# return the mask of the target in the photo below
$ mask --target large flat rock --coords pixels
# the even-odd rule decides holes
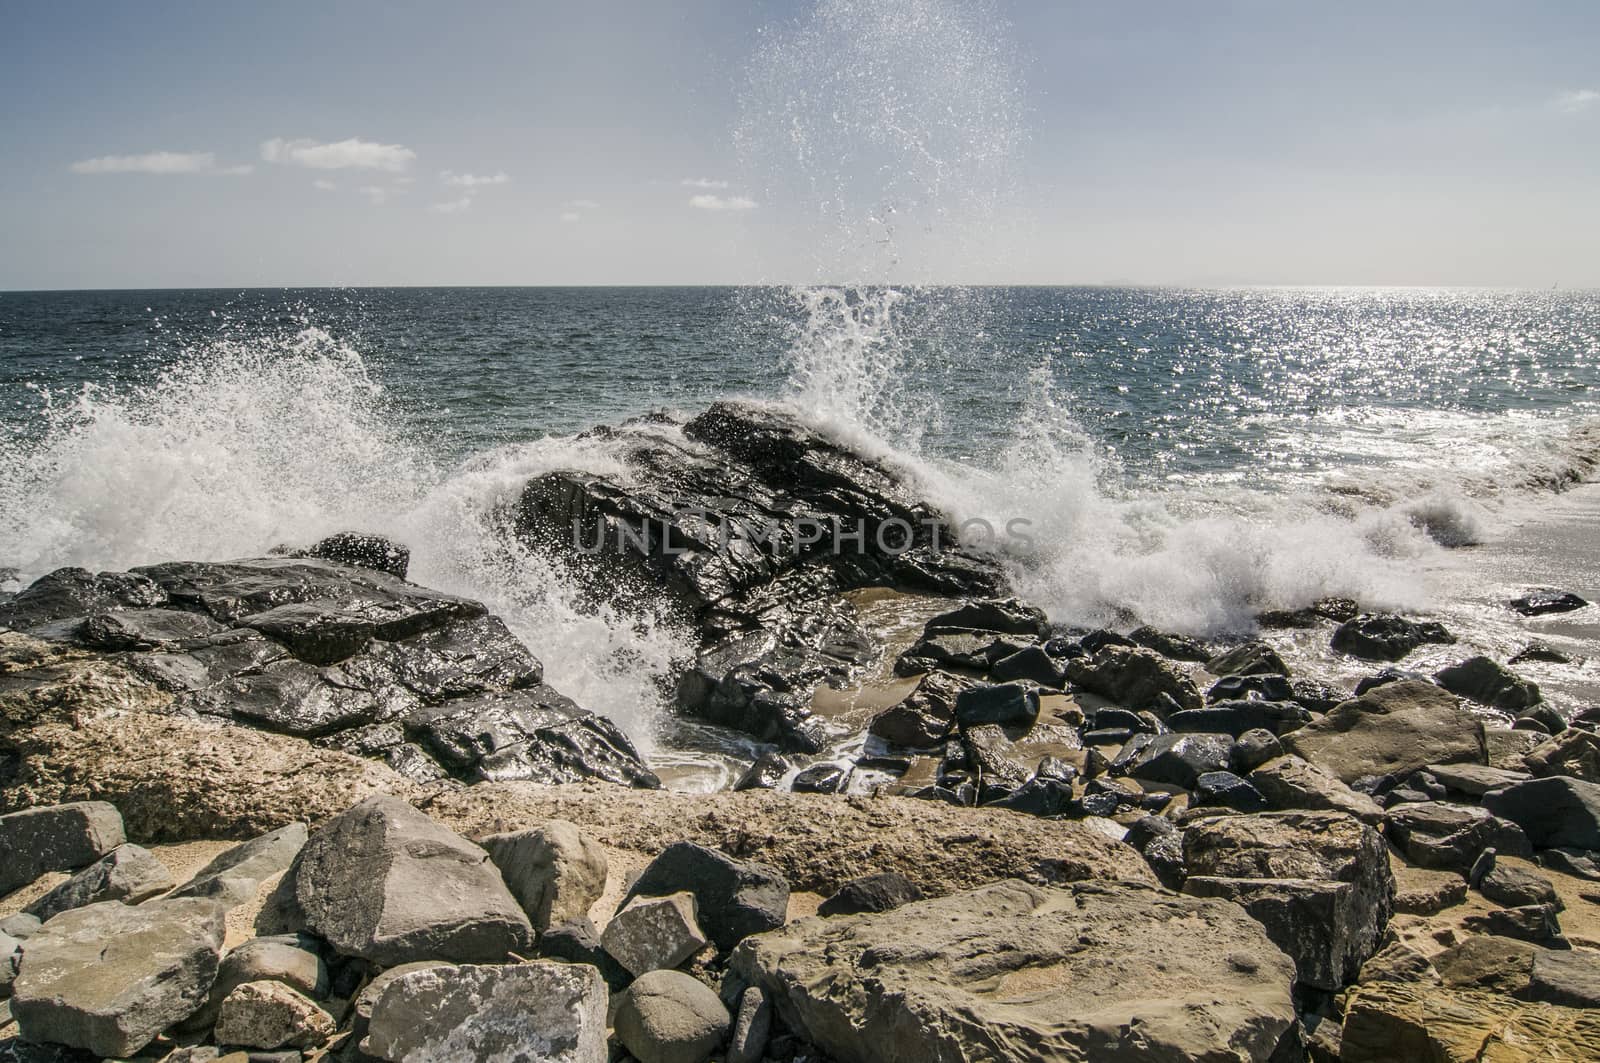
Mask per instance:
[[[1430,683],[1406,680],[1385,684],[1338,706],[1320,718],[1282,738],[1285,748],[1348,784],[1365,777],[1406,774],[1433,763],[1488,763],[1482,721],[1462,707],[1457,697]]]
[[[1049,890],[1009,881],[880,913],[801,920],[782,929],[748,939],[733,953],[732,968],[742,979],[770,994],[788,1026],[840,1061],[1086,1061],[1268,1060],[1295,1017],[1289,991],[1294,966],[1239,907],[1126,884],[1084,884]]]

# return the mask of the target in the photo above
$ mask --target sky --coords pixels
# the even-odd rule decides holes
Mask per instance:
[[[1600,4],[1521,2],[1063,2],[1059,0],[588,0],[584,3],[95,3],[7,0],[0,7],[0,289],[479,284],[690,284],[885,279],[964,283],[1318,284],[1600,287]]]

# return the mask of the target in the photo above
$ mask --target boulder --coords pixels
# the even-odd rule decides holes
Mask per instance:
[[[1337,778],[1297,756],[1290,754],[1268,761],[1249,773],[1249,780],[1275,808],[1345,812],[1371,825],[1382,821],[1383,811],[1373,799],[1352,789]]]
[[[1486,935],[1469,937],[1434,957],[1434,964],[1445,985],[1453,988],[1491,991],[1508,996],[1526,997],[1534,954],[1540,951],[1537,946],[1507,937]]]
[[[1450,793],[1473,799],[1480,798],[1489,791],[1530,779],[1529,773],[1506,770],[1489,765],[1460,763],[1443,765],[1429,765],[1426,769],[1427,773]]]
[[[964,729],[990,724],[1012,727],[1030,728],[1038,718],[1040,704],[1037,689],[1020,683],[1001,683],[999,684],[974,686],[961,691],[955,701],[954,710],[957,721]]]
[[[1362,965],[1358,979],[1360,983],[1384,981],[1440,984],[1440,976],[1428,958],[1404,942],[1396,940],[1376,953]]]
[[[308,929],[330,942],[340,953],[387,966],[423,959],[443,959],[462,963],[503,961],[509,953],[525,951],[532,939],[531,925],[483,851],[398,799],[378,796],[366,799],[328,823],[305,844],[292,872],[294,894]]]
[[[1542,742],[1526,753],[1521,762],[1528,772],[1537,777],[1567,776],[1591,783],[1600,783],[1600,737],[1590,731],[1575,727]]]
[[[316,939],[301,935],[276,935],[251,938],[227,953],[223,958],[205,1004],[183,1024],[185,1029],[204,1029],[214,1024],[223,1001],[235,988],[250,982],[278,982],[306,996],[321,999],[327,996],[330,988],[328,970],[317,950]]]
[[[1173,731],[1225,733],[1236,737],[1250,730],[1266,730],[1279,736],[1300,728],[1312,720],[1312,714],[1298,703],[1247,699],[1215,702],[1201,709],[1173,713],[1166,721]]]
[[[535,828],[485,837],[480,842],[538,934],[549,927],[585,917],[604,891],[609,869],[603,848],[583,834],[573,823],[554,819]]]
[[[1194,804],[1198,807],[1223,807],[1245,813],[1264,811],[1269,807],[1265,798],[1253,785],[1233,773],[1225,771],[1201,773],[1194,786]]]
[[[1277,735],[1267,729],[1250,729],[1239,735],[1230,750],[1230,766],[1235,773],[1246,774],[1267,763],[1284,755],[1283,747]]]
[[[1091,657],[1071,660],[1067,666],[1067,677],[1079,686],[1133,710],[1151,710],[1163,715],[1170,711],[1201,708],[1205,702],[1194,682],[1164,658],[1153,651],[1112,645],[1104,647]]]
[[[1556,776],[1520,783],[1485,794],[1482,806],[1495,815],[1518,825],[1535,848],[1553,848],[1600,849],[1600,784],[1590,783],[1564,776]]]
[[[1006,880],[944,898],[909,904],[889,912],[804,920],[745,941],[732,955],[732,970],[745,982],[770,994],[788,1029],[842,1063],[864,1063],[883,1059],[1097,1061],[1188,1059],[1267,1060],[1295,1017],[1288,991],[1293,967],[1239,908],[1122,883],[1080,884],[1064,889],[1044,889]]]
[[[1374,829],[1344,814],[1327,812],[1280,812],[1249,816],[1224,816],[1192,823],[1184,832],[1185,894],[1232,899],[1262,923],[1271,939],[1295,960],[1300,984],[1334,992],[1357,977],[1362,963],[1377,950],[1391,915],[1395,885],[1382,836]]]
[[[1385,814],[1385,832],[1396,847],[1411,863],[1424,868],[1453,871],[1466,875],[1485,848],[1493,845],[1501,853],[1530,856],[1532,852],[1519,830],[1479,807],[1441,802],[1400,803],[1390,807]]]
[[[633,975],[604,949],[600,932],[591,920],[586,917],[570,922],[553,926],[540,937],[537,954],[542,958],[561,960],[566,962],[587,964],[598,969],[612,992],[621,992],[633,979]]]
[[[639,896],[664,896],[686,890],[694,896],[698,923],[719,949],[728,950],[749,934],[758,934],[781,926],[785,923],[790,885],[781,873],[769,866],[752,860],[740,860],[691,842],[681,842],[668,847],[643,870],[624,900],[624,905]]]
[[[1492,908],[1484,912],[1467,914],[1462,920],[1462,929],[1469,933],[1506,937],[1563,949],[1571,947],[1562,933],[1557,913],[1552,907],[1544,905],[1529,905],[1512,908]]]
[[[1397,661],[1425,643],[1454,643],[1454,636],[1437,623],[1419,623],[1391,614],[1367,614],[1344,622],[1334,632],[1331,643],[1334,650],[1367,660]]]
[[[1512,609],[1526,616],[1537,616],[1574,611],[1589,605],[1587,601],[1574,593],[1550,588],[1539,588],[1513,600],[1509,603]]]
[[[773,1008],[767,996],[760,988],[752,986],[744,990],[739,999],[724,1063],[759,1063],[764,1056],[771,1032]]]
[[[1227,734],[1165,734],[1152,736],[1138,736],[1128,744],[1112,765],[1112,774],[1130,776],[1144,781],[1170,784],[1193,789],[1201,776],[1209,772],[1227,771],[1234,738]]]
[[[154,900],[136,907],[109,900],[62,913],[28,940],[13,988],[11,1011],[23,1038],[37,1042],[53,1042],[112,1057],[133,1056],[170,1026],[185,1019],[202,1004],[217,972],[224,935],[225,908],[203,899]]]
[[[1344,703],[1322,717],[1282,738],[1286,749],[1349,784],[1363,778],[1385,775],[1404,775],[1432,763],[1487,763],[1483,724],[1447,692],[1430,684],[1405,681],[1387,684]]]
[[[251,981],[237,986],[222,1000],[213,1036],[218,1043],[267,1050],[283,1048],[310,1048],[326,1042],[337,1030],[333,1018],[313,1001],[283,983],[275,981]]]
[[[1467,899],[1468,883],[1458,874],[1402,866],[1396,869],[1396,889],[1394,907],[1396,913],[1416,915],[1431,915],[1462,903]]]
[[[737,792],[760,789],[775,789],[795,766],[790,758],[772,751],[768,751],[757,758],[736,781],[732,789]]]
[[[934,747],[948,734],[954,723],[956,698],[969,683],[944,672],[928,672],[905,699],[874,717],[868,728],[869,733],[894,746],[917,749]]]
[[[40,929],[41,921],[37,917],[24,913],[18,913],[0,919],[0,932],[18,940],[25,940],[34,934]]]
[[[1547,877],[1498,861],[1475,885],[1479,892],[1489,901],[1506,908],[1540,905],[1561,911],[1563,904],[1552,882]]]
[[[1508,664],[1513,665],[1526,662],[1569,664],[1572,660],[1570,656],[1541,640],[1532,640],[1508,660]]]
[[[668,970],[657,970],[639,977],[622,993],[617,1004],[614,1022],[617,1040],[641,1063],[704,1063],[728,1037],[733,1019],[715,992],[688,975]]]
[[[1535,731],[1493,726],[1486,726],[1485,734],[1490,766],[1511,771],[1528,771],[1523,758],[1548,739],[1548,735]]]
[[[208,897],[233,907],[254,898],[264,880],[289,868],[308,838],[306,824],[296,822],[239,844],[218,855],[187,882],[172,892],[174,896]]]
[[[1213,656],[1208,647],[1195,640],[1184,636],[1163,632],[1145,625],[1129,633],[1128,639],[1135,645],[1152,650],[1168,658],[1186,662],[1203,663]]]
[[[1357,986],[1346,999],[1341,1063],[1393,1063],[1397,1060],[1486,1061],[1574,1060],[1600,1057],[1600,1013],[1539,1003],[1526,1003],[1489,993],[1415,983],[1379,982]]]
[[[636,976],[660,969],[675,968],[704,948],[708,941],[697,922],[695,897],[686,891],[660,897],[642,896],[634,898],[623,906],[606,925],[600,941],[610,955]]]
[[[1048,623],[1042,611],[1015,598],[1007,599],[966,602],[927,621],[924,631],[927,635],[949,632],[986,631],[1024,636],[1031,639],[1043,637],[1048,631]]]
[[[24,911],[44,922],[63,911],[102,901],[120,901],[133,905],[168,891],[175,884],[168,868],[147,849],[130,843],[122,845],[29,904]]]
[[[1572,1008],[1600,1009],[1600,959],[1594,952],[1542,949],[1534,951],[1525,998]]]
[[[0,931],[0,1001],[11,996],[11,988],[21,959],[22,941]]]
[[[989,669],[989,678],[997,682],[1028,681],[1047,688],[1061,688],[1066,681],[1063,667],[1042,646],[1029,646],[997,661]]]
[[[1289,701],[1294,699],[1294,688],[1285,676],[1274,673],[1263,673],[1247,675],[1230,675],[1220,678],[1206,690],[1205,697],[1207,703],[1244,700]]]
[[[1300,678],[1291,681],[1291,699],[1314,713],[1325,713],[1341,703],[1351,698],[1351,693],[1332,685],[1308,678]]]
[[[403,580],[407,574],[410,556],[410,549],[379,534],[343,532],[322,539],[301,550],[281,550],[286,556],[317,558],[342,564],[379,571]]]
[[[1257,641],[1243,644],[1205,661],[1206,671],[1218,677],[1228,676],[1275,675],[1286,677],[1290,672],[1272,645]]]
[[[791,790],[798,793],[829,794],[843,792],[847,787],[851,769],[841,765],[830,763],[822,763],[810,766],[797,773],[791,781]]]
[[[538,961],[504,966],[443,966],[411,971],[390,981],[373,1005],[367,1034],[359,1046],[365,1054],[394,1063],[416,1060],[491,1060],[504,1063],[604,1063],[608,1059],[606,1030],[607,988],[597,969],[586,965]]]
[[[1480,655],[1473,657],[1435,673],[1433,678],[1439,686],[1469,700],[1508,712],[1515,713],[1533,706],[1542,700],[1538,685],[1523,679],[1491,659]]]
[[[114,806],[101,801],[84,801],[27,810],[0,816],[0,895],[7,894],[49,872],[72,871],[92,863],[125,842],[122,817]]]
[[[860,877],[846,883],[834,894],[819,905],[817,915],[824,916],[851,915],[866,912],[884,912],[924,898],[923,891],[903,875],[891,872]]]

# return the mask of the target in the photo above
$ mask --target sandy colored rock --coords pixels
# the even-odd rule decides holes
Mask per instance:
[[[731,963],[741,979],[768,992],[788,1027],[844,1063],[874,1063],[882,1059],[1032,1061],[1268,1060],[1294,1017],[1289,991],[1295,967],[1238,906],[1125,884],[1085,883],[1049,890],[1009,881],[880,913],[807,919],[742,942]]]
[[[1285,748],[1349,784],[1361,778],[1391,774],[1404,775],[1433,763],[1488,763],[1483,724],[1455,696],[1430,683],[1408,680],[1384,684],[1341,704],[1322,717],[1282,738]]]
[[[1371,797],[1353,790],[1331,774],[1294,755],[1284,755],[1268,761],[1249,773],[1248,779],[1275,808],[1286,809],[1325,810],[1345,812],[1371,824],[1381,823],[1384,811]]]
[[[676,968],[708,943],[696,920],[695,896],[685,891],[662,897],[635,897],[606,924],[601,943],[610,955],[637,977],[654,970]]]
[[[713,990],[688,975],[668,970],[657,970],[641,976],[620,996],[615,1015],[616,1039],[641,1063],[702,1063],[727,1038],[732,1021],[729,1012]]]
[[[523,831],[491,836],[480,840],[537,932],[586,916],[590,907],[603,894],[609,872],[603,848],[583,835],[574,824],[557,820]]]
[[[1342,1040],[1342,1063],[1395,1063],[1400,1060],[1424,1063],[1548,1063],[1600,1059],[1600,1012],[1540,1003],[1525,1003],[1492,993],[1430,986],[1417,983],[1379,982],[1356,987],[1347,998]]]
[[[29,905],[24,911],[44,921],[61,912],[101,901],[114,900],[135,904],[168,891],[175,884],[171,872],[155,855],[135,843],[121,845]]]
[[[276,981],[252,981],[237,986],[222,1001],[213,1037],[220,1044],[268,1050],[285,1047],[308,1048],[324,1043],[335,1033],[335,1024],[331,1016],[314,1002],[288,986]]]

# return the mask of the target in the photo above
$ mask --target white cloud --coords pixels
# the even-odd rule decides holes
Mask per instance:
[[[373,169],[394,172],[403,170],[417,157],[414,151],[399,144],[385,144],[353,138],[337,142],[323,143],[304,138],[290,140],[274,138],[261,143],[261,158],[267,162],[296,165],[317,169],[345,169],[350,168]]]
[[[595,210],[601,206],[598,202],[591,199],[575,199],[566,202],[564,205],[568,209],[581,211],[586,210]]]
[[[1583,89],[1561,93],[1552,102],[1555,108],[1565,113],[1578,113],[1600,103],[1600,91],[1592,89]]]
[[[202,174],[232,176],[249,174],[253,169],[250,165],[217,168],[214,152],[178,152],[158,151],[135,155],[108,155],[77,161],[68,167],[73,173],[84,174],[139,173],[164,175],[179,174]]]
[[[757,202],[745,196],[731,196],[727,197],[711,194],[694,195],[688,201],[690,206],[697,209],[719,211],[741,211],[754,209],[758,206]]]
[[[727,189],[730,183],[728,181],[701,177],[696,178],[685,178],[680,181],[681,186],[707,190],[716,190]]]
[[[388,190],[380,186],[369,186],[361,186],[357,191],[368,200],[373,206],[382,206],[388,199]]]
[[[561,222],[569,224],[577,223],[581,221],[582,215],[575,211],[564,211],[558,216]]]
[[[436,203],[430,206],[431,211],[448,214],[462,212],[468,210],[472,204],[472,197],[468,195],[455,200]]]
[[[312,186],[316,189],[324,191],[330,191],[335,190],[339,187],[336,182],[331,181],[324,179],[317,179],[312,182]]]
[[[441,173],[442,180],[449,185],[466,188],[473,188],[482,186],[506,184],[512,179],[503,171],[487,176],[482,176],[470,174],[459,174],[446,170]]]

